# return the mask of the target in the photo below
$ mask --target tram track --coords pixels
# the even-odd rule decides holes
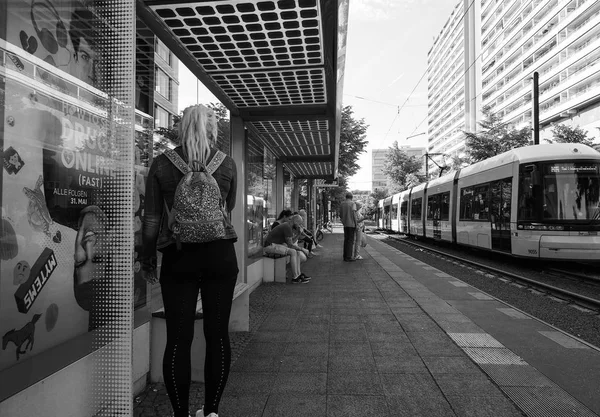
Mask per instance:
[[[500,277],[506,277],[509,282],[517,283],[531,289],[542,293],[554,298],[571,303],[581,308],[595,311],[596,313],[600,313],[600,298],[594,298],[552,285],[508,271],[504,270],[459,256],[421,244],[415,241],[407,239],[401,239],[393,235],[377,232],[398,242],[427,251],[463,264],[468,265],[481,270],[487,271]],[[594,277],[553,268],[545,268],[546,273],[558,274],[563,277],[568,276],[569,279],[579,279],[597,285],[600,293],[600,280]]]

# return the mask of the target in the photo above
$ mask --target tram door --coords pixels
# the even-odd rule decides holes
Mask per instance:
[[[491,214],[490,218],[491,222],[492,245],[492,249],[511,253],[511,244],[510,221],[511,208],[512,178],[496,181],[491,183],[491,200],[490,204]]]

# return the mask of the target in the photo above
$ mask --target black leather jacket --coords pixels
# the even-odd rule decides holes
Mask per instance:
[[[145,268],[156,266],[156,259],[157,241],[160,230],[160,225],[165,201],[170,210],[173,204],[175,190],[183,175],[175,165],[163,154],[155,158],[150,168],[146,184],[144,217],[142,229],[143,251],[141,255],[142,264]],[[219,186],[223,200],[227,203],[227,211],[232,211],[236,201],[237,177],[237,170],[234,160],[228,155],[213,175]],[[173,149],[185,160],[181,146]],[[210,160],[216,151],[212,149],[209,159]]]

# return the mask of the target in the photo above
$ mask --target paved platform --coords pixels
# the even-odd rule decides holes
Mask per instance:
[[[251,329],[236,357],[220,408],[220,417],[259,417],[435,416],[597,416],[597,398],[576,398],[500,341],[494,333],[510,332],[508,328],[493,328],[494,320],[482,313],[482,308],[500,309],[506,306],[455,278],[370,237],[368,246],[361,251],[365,260],[349,263],[342,261],[342,234],[326,234],[320,254],[307,262],[304,271],[313,278],[310,284],[280,284],[277,296],[271,298],[267,309],[251,297]],[[153,386],[145,393],[136,407],[136,416],[168,416],[168,400],[161,386]],[[572,367],[583,357],[587,364],[600,364],[600,352],[563,338],[555,332],[540,337],[561,339],[564,345],[577,345],[578,358],[570,363],[552,363],[558,375],[564,367]],[[194,384],[192,396],[194,403],[202,404],[202,385]],[[252,317],[257,308],[262,310],[258,324]],[[532,352],[531,357],[547,355],[548,351]],[[582,370],[581,379],[584,384],[587,376]]]

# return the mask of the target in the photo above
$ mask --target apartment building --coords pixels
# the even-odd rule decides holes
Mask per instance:
[[[155,38],[155,81],[154,110],[155,128],[166,127],[172,126],[173,122],[173,117],[178,114],[178,93],[179,83],[178,79],[179,65],[179,61],[169,49],[157,38]]]
[[[387,153],[389,148],[384,149],[372,149],[372,183],[371,192],[375,192],[377,189],[390,188],[390,181],[383,171]],[[410,157],[414,157],[418,160],[423,160],[423,165],[422,172],[425,172],[425,162],[423,157],[426,152],[426,147],[421,147],[399,146],[399,149],[405,152]]]
[[[387,153],[389,149],[385,148],[385,149],[372,149],[372,170],[371,193],[381,189],[388,188],[388,181],[387,177],[383,172],[384,165]]]
[[[449,155],[460,153],[464,148],[464,136],[461,131],[477,131],[481,107],[486,106],[516,128],[531,126],[533,103],[532,80],[534,71],[539,73],[540,137],[542,141],[550,137],[553,123],[562,123],[583,128],[590,137],[600,137],[600,65],[596,65],[600,59],[600,2],[588,0],[483,0],[476,2],[460,0],[428,53],[428,81],[429,107],[428,152]]]
[[[464,148],[463,131],[475,129],[480,109],[480,61],[475,59],[480,53],[480,38],[478,21],[479,3],[461,0],[456,6],[440,32],[428,54],[428,142],[427,151],[450,156],[462,152]],[[431,170],[435,168],[434,162],[427,160]]]
[[[558,122],[583,127],[589,135],[599,137],[596,127],[600,127],[600,65],[596,65],[600,58],[600,2],[588,0],[561,1],[557,0],[515,0],[505,1],[483,0],[482,5],[481,25],[482,63],[482,104],[488,106],[506,121],[517,127],[532,125],[532,76],[535,71],[539,73],[539,93],[541,138],[549,137],[552,123]]]

